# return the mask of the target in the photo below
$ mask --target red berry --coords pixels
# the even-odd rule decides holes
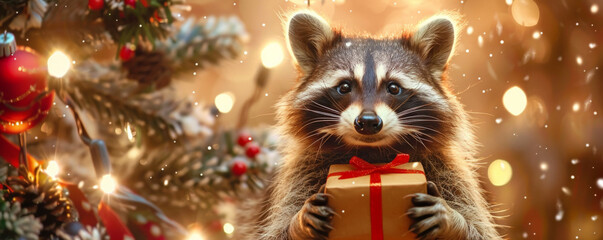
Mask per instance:
[[[238,144],[243,147],[247,144],[252,141],[252,137],[249,134],[245,133],[241,133],[238,138],[237,141]]]
[[[103,9],[104,5],[104,0],[89,0],[89,1],[88,5],[89,9],[94,10],[99,10]]]
[[[239,161],[234,161],[231,167],[231,171],[234,175],[239,176],[240,176],[246,173],[247,169],[247,165],[245,162],[238,160]]]
[[[260,152],[260,148],[258,144],[256,143],[251,143],[247,145],[245,153],[250,158],[255,158]]]
[[[127,61],[131,59],[135,55],[134,48],[134,47],[128,44],[127,44],[123,46],[122,47],[120,51],[120,59],[123,61]]]
[[[136,4],[136,0],[125,0],[124,3],[129,6],[133,8],[135,8]]]
[[[209,230],[210,229],[214,232],[218,232],[223,230],[223,225],[221,221],[217,220],[210,222]]]

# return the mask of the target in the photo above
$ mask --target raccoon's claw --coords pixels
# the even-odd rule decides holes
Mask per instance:
[[[332,229],[330,222],[334,215],[334,212],[327,204],[328,197],[323,193],[317,193],[307,199],[301,210],[297,213],[296,217],[292,220],[289,231],[292,239],[327,239],[329,233]]]
[[[414,222],[409,229],[416,234],[419,239],[466,239],[467,233],[467,227],[466,220],[455,210],[449,207],[445,200],[441,196],[436,185],[432,182],[428,182],[428,191],[429,195],[420,193],[414,194],[411,200],[414,206],[408,210],[407,214]]]

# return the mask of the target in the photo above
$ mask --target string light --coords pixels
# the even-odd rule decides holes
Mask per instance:
[[[223,228],[224,232],[228,235],[232,234],[234,231],[234,227],[233,225],[229,223],[225,223],[223,226]]]
[[[72,62],[68,56],[62,52],[60,51],[56,51],[49,57],[47,62],[49,75],[50,75],[57,78],[62,78],[69,70],[71,66],[71,62]]]
[[[263,66],[267,68],[273,68],[277,66],[283,61],[284,57],[283,51],[281,46],[278,43],[274,42],[269,44],[265,47],[264,48],[261,53],[261,58]]]
[[[110,194],[114,192],[116,190],[117,186],[117,181],[109,174],[107,174],[102,177],[100,181],[100,189],[104,192],[108,194]]]
[[[214,104],[215,103],[217,109],[222,113],[227,113],[231,111],[234,104],[235,99],[233,94],[229,92],[218,94],[215,98]]]
[[[54,179],[55,178],[57,177],[60,171],[60,170],[59,166],[57,162],[53,160],[49,161],[47,166],[45,170],[44,171],[47,175]]]
[[[495,160],[489,165],[488,170],[488,177],[491,183],[495,186],[502,186],[508,183],[510,180],[512,176],[512,169],[510,164],[506,161],[501,159],[496,159],[498,160]]]
[[[504,94],[503,97],[503,104],[506,110],[513,115],[516,116],[520,115],[525,109],[527,105],[527,99],[526,95],[522,89],[516,86],[509,88]]]

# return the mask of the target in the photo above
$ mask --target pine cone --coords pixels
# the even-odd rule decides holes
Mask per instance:
[[[142,85],[154,85],[155,89],[160,89],[166,86],[171,82],[172,70],[165,54],[161,51],[147,51],[142,49],[142,47],[137,47],[134,57],[129,60],[122,63],[122,67],[128,71],[127,78],[136,81]]]
[[[55,235],[56,230],[62,227],[64,223],[75,221],[73,206],[69,198],[64,195],[63,190],[56,182],[44,175],[39,174],[39,169],[35,174],[35,179],[31,181],[20,177],[8,177],[7,184],[14,190],[4,194],[7,201],[20,203],[21,207],[39,219],[43,226],[40,237],[46,239]]]

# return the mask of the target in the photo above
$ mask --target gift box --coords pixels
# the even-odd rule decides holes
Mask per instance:
[[[368,239],[372,240],[415,239],[415,234],[408,230],[412,220],[405,214],[412,205],[411,200],[407,195],[415,193],[426,193],[426,180],[422,165],[417,162],[408,163],[409,155],[400,153],[393,161],[387,164],[381,164],[373,165],[357,157],[353,157],[348,164],[331,165],[326,184],[326,192],[329,197],[328,204],[336,213],[332,221],[333,230],[329,233],[329,240],[353,240]]]

